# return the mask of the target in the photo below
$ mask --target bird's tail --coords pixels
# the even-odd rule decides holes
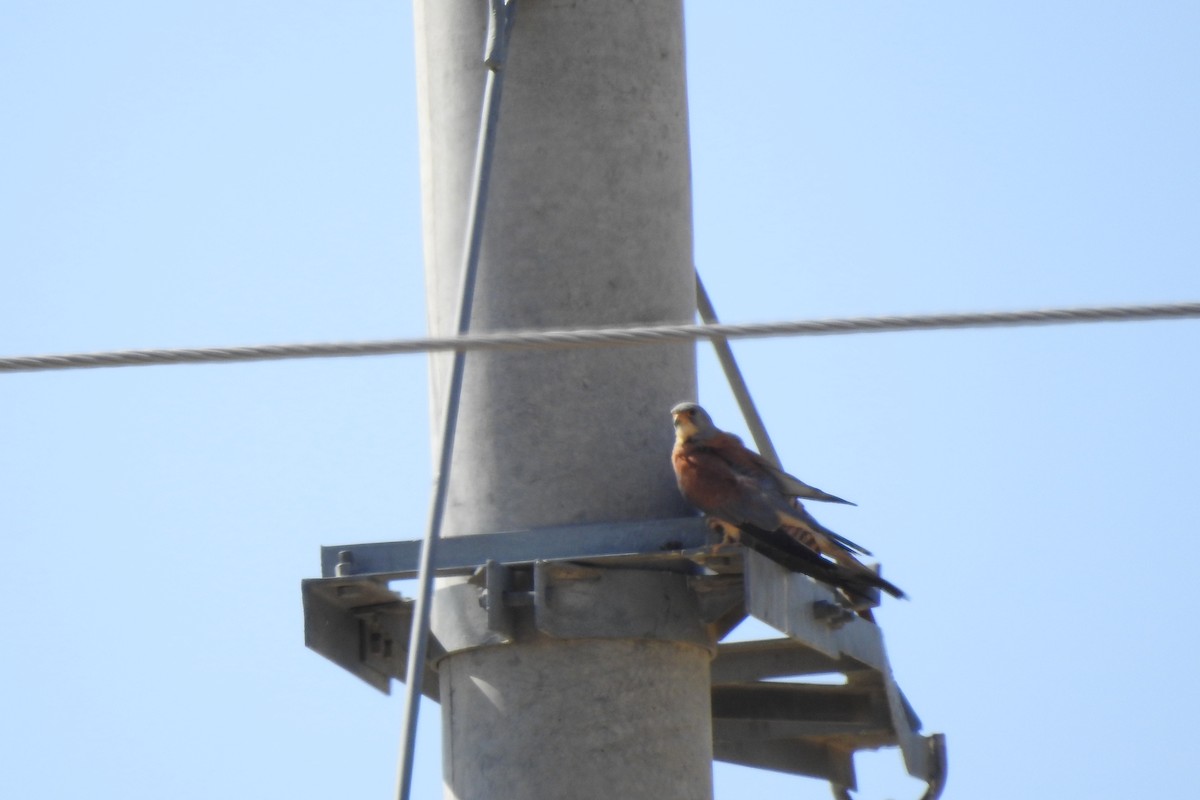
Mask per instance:
[[[876,572],[864,566],[863,569],[871,576],[867,579],[871,585],[886,592],[890,595],[898,599],[908,599],[907,594],[894,584],[884,579]]]
[[[871,589],[879,589],[898,599],[907,599],[906,593],[897,586],[883,578],[873,570],[842,551],[848,562],[834,561],[822,556],[822,549],[808,544],[813,535],[810,531],[796,530],[786,526],[777,531],[767,531],[753,526],[743,525],[740,540],[743,545],[762,554],[792,571],[808,575],[859,597]]]
[[[805,547],[830,559],[844,572],[843,579],[847,584],[870,586],[886,592],[894,597],[905,598],[906,594],[898,587],[883,578],[874,570],[857,560],[855,556],[836,542],[830,542],[823,537],[831,533],[819,526],[817,531],[796,526],[784,526],[780,530]]]

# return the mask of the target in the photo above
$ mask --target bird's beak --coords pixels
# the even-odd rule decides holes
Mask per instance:
[[[681,412],[672,415],[674,428],[677,438],[682,439],[690,436],[695,432],[696,428],[694,422],[686,412]]]

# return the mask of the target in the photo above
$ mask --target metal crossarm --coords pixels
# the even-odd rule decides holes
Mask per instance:
[[[548,527],[532,530],[444,538],[440,543],[432,568],[439,577],[470,575],[490,560],[508,564],[532,563],[541,560],[585,560],[599,558],[635,557],[645,561],[678,559],[678,551],[696,550],[709,544],[713,534],[701,518],[650,520],[618,525],[598,524]],[[322,576],[327,578],[357,576],[393,579],[416,577],[420,541],[392,542],[327,546],[321,549]]]

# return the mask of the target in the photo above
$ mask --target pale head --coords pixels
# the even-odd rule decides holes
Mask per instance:
[[[677,441],[682,442],[689,440],[703,440],[715,434],[717,430],[707,412],[700,406],[693,402],[684,402],[676,405],[671,410]]]

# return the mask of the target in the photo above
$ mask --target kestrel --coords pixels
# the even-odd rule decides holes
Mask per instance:
[[[792,570],[813,576],[859,599],[874,587],[900,598],[906,597],[903,591],[860,562],[853,554],[872,555],[869,551],[819,524],[800,503],[799,498],[845,503],[849,502],[794,478],[745,446],[737,436],[716,428],[708,414],[697,403],[681,403],[671,410],[676,434],[672,460],[680,491],[689,502],[701,510],[726,537],[762,553]]]

